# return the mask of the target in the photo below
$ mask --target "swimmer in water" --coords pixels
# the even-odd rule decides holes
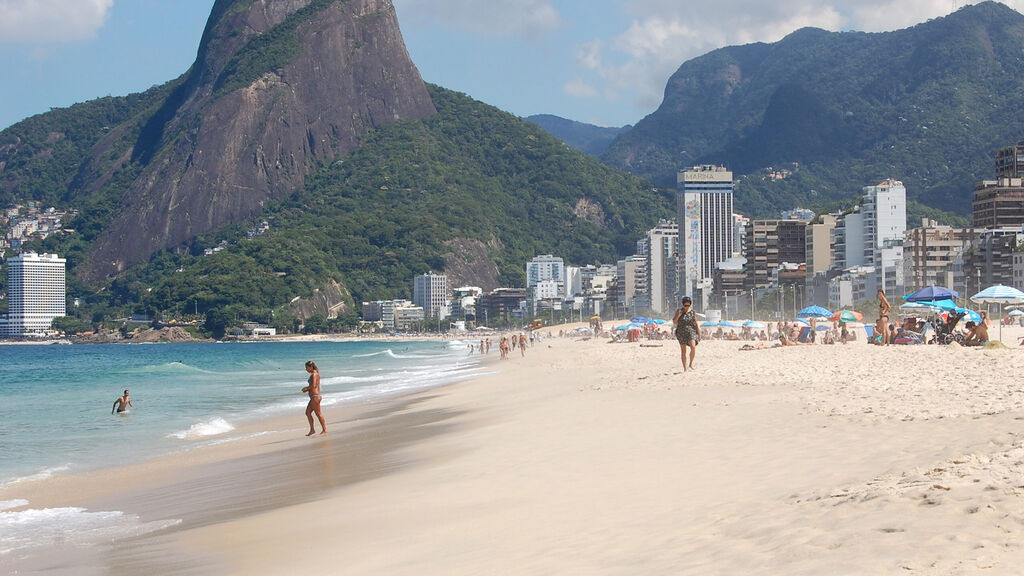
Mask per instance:
[[[115,409],[117,413],[122,413],[127,411],[128,407],[134,407],[130,399],[129,394],[129,390],[125,389],[123,395],[124,396],[119,397],[113,404],[111,414],[114,414]]]

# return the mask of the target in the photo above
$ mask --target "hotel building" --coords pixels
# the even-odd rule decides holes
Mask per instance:
[[[679,225],[679,262],[677,270],[680,296],[694,296],[700,289],[701,302],[700,307],[706,307],[713,280],[715,265],[733,257],[735,248],[733,209],[733,173],[722,166],[703,165],[678,173],[677,221]]]
[[[8,271],[8,295],[9,307],[7,316],[0,323],[0,334],[8,336],[32,335],[42,335],[50,330],[53,319],[66,316],[66,289],[65,268],[66,260],[53,254],[38,254],[29,252],[7,259]]]

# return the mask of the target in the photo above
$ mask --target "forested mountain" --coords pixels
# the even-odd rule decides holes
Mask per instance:
[[[741,177],[737,190],[737,209],[753,216],[774,216],[778,209],[799,205],[823,207],[857,194],[860,188],[893,176],[906,184],[910,198],[925,205],[962,214],[969,213],[974,181],[994,177],[993,156],[996,149],[1024,140],[1024,16],[1000,3],[984,2],[907,29],[884,33],[832,32],[809,28],[799,30],[775,43],[727,47],[687,61],[669,78],[662,106],[614,141],[602,159],[609,165],[641,175],[663,186],[674,185],[678,168],[705,163],[725,164]],[[780,181],[761,177],[767,167],[792,170],[793,175]]]
[[[523,284],[525,261],[539,253],[557,253],[572,263],[610,262],[633,251],[636,238],[656,220],[672,215],[673,194],[608,167],[553,138],[537,126],[462,95],[424,84],[406,54],[390,2],[379,0],[217,0],[193,67],[179,79],[140,95],[101,99],[33,117],[0,132],[0,203],[35,200],[77,210],[78,216],[65,225],[75,232],[52,236],[36,248],[68,257],[71,294],[96,321],[138,311],[171,316],[198,312],[222,327],[227,321],[261,320],[289,330],[293,323],[338,316],[351,318],[359,300],[410,297],[412,276],[429,270],[446,272],[455,284],[470,283],[486,288]]]
[[[536,124],[552,135],[573,147],[591,156],[600,157],[617,136],[629,130],[631,126],[615,127],[603,127],[567,119],[547,114],[529,116],[523,119]]]

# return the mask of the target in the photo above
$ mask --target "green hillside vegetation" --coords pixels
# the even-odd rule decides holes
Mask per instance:
[[[969,213],[974,181],[994,178],[993,152],[1024,138],[1024,58],[1024,16],[1000,3],[984,2],[910,28],[887,33],[831,32],[814,29],[799,30],[774,44],[755,44],[723,48],[684,63],[670,79],[662,106],[613,143],[602,160],[650,179],[658,185],[672,185],[679,167],[708,163],[725,164],[738,175],[753,175],[767,166],[785,167],[799,162],[801,175],[790,181],[765,181],[753,177],[737,188],[736,209],[753,217],[773,217],[779,210],[801,204],[816,208],[859,194],[859,189],[891,177],[905,182],[911,201],[963,216]]]
[[[306,187],[280,202],[266,204],[263,218],[272,225],[268,233],[246,240],[244,226],[228,227],[209,237],[198,238],[188,250],[161,253],[144,266],[126,271],[104,288],[78,286],[95,321],[138,310],[166,316],[212,312],[224,322],[264,321],[288,330],[294,326],[284,309],[295,297],[308,297],[332,279],[348,287],[355,301],[411,296],[412,277],[428,270],[444,271],[447,240],[461,236],[488,244],[504,285],[523,286],[526,261],[540,253],[556,253],[572,264],[611,262],[634,252],[636,239],[660,218],[672,217],[674,192],[655,190],[638,178],[608,168],[546,134],[539,127],[457,93],[430,86],[438,114],[425,121],[401,121],[370,133],[360,150],[309,177]],[[63,254],[81,253],[89,239],[76,236],[48,239],[40,249]],[[574,209],[581,198],[599,205],[605,214],[599,223],[576,215]],[[228,249],[203,257],[202,250],[227,240]],[[78,206],[87,220],[94,205]]]

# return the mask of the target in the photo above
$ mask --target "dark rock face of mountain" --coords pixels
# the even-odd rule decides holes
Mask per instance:
[[[332,162],[357,147],[365,131],[401,119],[421,119],[436,113],[425,86],[406,50],[390,0],[216,0],[195,63],[175,91],[145,125],[133,150],[133,160],[144,168],[125,195],[118,216],[91,248],[85,279],[96,280],[148,259],[155,251],[184,244],[194,237],[259,214],[265,201],[284,197],[303,185],[305,176],[314,168]]]
[[[809,28],[796,31],[776,43],[725,47],[686,62],[669,79],[661,107],[614,141],[601,159],[608,165],[647,177],[658,184],[674,186],[676,171],[700,163],[723,163],[739,174],[751,174],[767,166],[799,163],[805,172],[815,172],[814,188],[834,198],[856,193],[859,188],[893,176],[905,182],[909,194],[927,205],[962,213],[967,210],[974,181],[993,177],[992,158],[996,149],[1019,142],[1024,134],[1024,16],[1006,6],[992,1],[967,6],[951,14],[905,29],[885,33],[833,32]]]

